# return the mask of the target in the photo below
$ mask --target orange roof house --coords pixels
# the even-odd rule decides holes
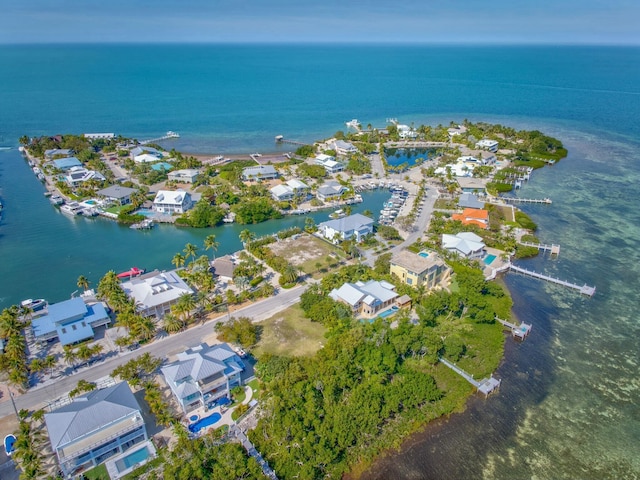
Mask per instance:
[[[450,217],[454,220],[460,221],[463,225],[474,225],[479,227],[483,229],[488,229],[488,223],[489,215],[488,210],[480,209],[465,208],[461,214],[454,214]]]

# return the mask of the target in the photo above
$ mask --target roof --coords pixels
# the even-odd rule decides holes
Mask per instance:
[[[64,446],[134,413],[139,412],[140,408],[129,386],[125,381],[111,387],[93,391],[76,398],[72,402],[44,415],[50,440],[54,450]]]
[[[338,182],[334,181],[329,181],[324,184],[317,189],[317,193],[324,196],[339,195],[344,192],[346,188]]]
[[[118,185],[113,185],[108,187],[98,191],[97,190],[97,194],[101,196],[119,199],[125,198],[136,192],[136,189],[131,188]]]
[[[140,153],[142,154],[134,155],[134,161],[138,163],[149,163],[158,161],[160,157],[157,156],[153,154],[147,153]]]
[[[46,157],[48,157],[56,155],[65,155],[69,156],[73,153],[73,149],[46,149],[44,153]]]
[[[442,266],[444,263],[442,259],[434,252],[429,252],[427,256],[422,256],[407,250],[403,250],[393,255],[391,259],[391,263],[406,269],[419,275],[424,272],[435,266]]]
[[[462,189],[473,189],[484,190],[486,186],[487,179],[483,179],[468,177],[457,177],[456,180]]]
[[[462,213],[465,218],[483,220],[487,220],[489,216],[489,212],[487,210],[481,209],[465,208]]]
[[[159,305],[177,300],[182,294],[193,294],[193,290],[179,277],[175,271],[162,272],[156,271],[141,276],[122,283],[122,287],[124,291],[144,308],[150,308]]]
[[[293,189],[308,189],[309,187],[307,184],[300,180],[296,179],[291,179],[286,182],[287,185]]]
[[[156,195],[154,199],[154,203],[178,205],[182,205],[189,193],[182,190],[171,191],[167,190],[159,190]]]
[[[326,161],[330,160],[334,160],[334,157],[330,155],[324,154],[317,154],[315,158],[316,158],[317,161],[320,161],[324,163]]]
[[[330,228],[339,232],[356,231],[366,227],[373,226],[374,220],[368,217],[358,213],[344,217],[323,222],[318,225],[319,228]]]
[[[145,153],[153,154],[157,156],[161,155],[159,151],[156,149],[152,147],[142,146],[137,146],[131,150],[131,155],[136,156],[141,155]]]
[[[85,305],[83,299],[79,297],[55,304],[49,305],[47,315],[32,320],[32,330],[35,337],[39,337],[48,335],[56,331],[62,345],[72,344],[94,336],[92,324],[110,318],[104,307],[100,302],[92,305]]]
[[[242,174],[245,177],[252,177],[269,176],[278,175],[274,167],[270,165],[259,165],[261,166],[250,167],[244,168]]]
[[[198,175],[200,173],[198,169],[181,169],[179,170],[171,171],[170,176],[174,177],[178,176],[179,177],[194,177]]]
[[[336,149],[341,149],[349,151],[350,150],[354,150],[355,148],[351,143],[343,141],[344,140],[337,140],[333,143]]]
[[[229,256],[225,256],[217,258],[212,262],[212,266],[214,270],[215,275],[231,278],[233,278],[233,274],[235,269],[235,265]]]
[[[484,203],[478,200],[478,199],[474,194],[470,193],[464,193],[459,197],[458,205],[464,208],[482,209],[484,207]]]
[[[394,290],[396,286],[384,281],[379,281],[371,280],[364,283],[359,281],[354,284],[348,282],[344,284],[338,289],[332,290],[329,295],[333,300],[341,300],[347,303],[353,307],[362,302],[368,305],[374,306],[380,303],[384,303],[398,296]]]
[[[456,250],[466,256],[472,254],[470,253],[481,251],[486,245],[482,242],[482,238],[471,232],[461,232],[455,235],[447,234],[442,234],[442,247],[448,250]]]
[[[293,194],[293,190],[290,186],[281,184],[275,186],[270,189],[271,193],[275,196],[280,197],[284,195],[291,195]]]
[[[63,170],[69,169],[75,166],[82,166],[82,162],[75,157],[65,157],[67,158],[62,158],[54,160],[52,162],[56,168]]]

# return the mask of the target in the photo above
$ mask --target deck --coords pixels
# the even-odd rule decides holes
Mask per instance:
[[[509,271],[511,271],[542,280],[576,290],[583,294],[591,297],[595,294],[596,288],[585,284],[581,285],[576,284],[529,270],[510,264]]]

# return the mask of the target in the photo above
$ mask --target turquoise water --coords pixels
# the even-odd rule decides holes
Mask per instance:
[[[430,255],[428,254],[430,253],[422,251],[418,253],[419,256],[425,258],[426,258]]]
[[[393,315],[398,312],[398,307],[393,307],[391,308],[386,310],[382,312],[377,316],[380,318],[386,318]]]
[[[640,476],[640,458],[636,453],[640,429],[638,413],[640,330],[637,314],[637,293],[640,288],[640,221],[634,201],[640,192],[640,48],[543,47],[465,47],[149,46],[0,46],[0,148],[0,172],[0,194],[4,207],[0,228],[0,308],[27,298],[68,299],[79,275],[86,275],[94,285],[107,269],[126,270],[131,266],[171,268],[170,260],[187,242],[202,245],[205,236],[214,232],[221,243],[218,254],[239,250],[242,226],[232,225],[198,231],[161,226],[146,235],[101,219],[70,219],[48,204],[43,188],[16,150],[19,135],[113,131],[129,137],[152,138],[174,129],[182,138],[163,142],[164,147],[206,154],[289,151],[291,147],[274,145],[275,134],[306,142],[330,136],[352,118],[381,127],[391,115],[408,124],[461,122],[464,118],[540,130],[560,138],[570,150],[568,159],[536,173],[520,195],[535,198],[551,197],[554,204],[522,206],[539,226],[538,237],[545,243],[561,243],[562,253],[556,260],[543,255],[519,264],[559,277],[597,286],[593,299],[527,278],[509,275],[505,278],[514,298],[516,314],[534,328],[524,343],[507,342],[506,358],[496,375],[503,379],[500,392],[487,400],[471,400],[466,412],[411,438],[402,448],[375,465],[365,478],[632,478]],[[303,216],[248,227],[259,235],[304,222]],[[389,193],[380,191],[376,201],[354,207],[378,211]],[[315,215],[316,221],[326,220],[330,211]]]
[[[396,149],[385,149],[385,157],[389,165],[396,166],[403,164],[405,164],[410,167],[415,165],[419,160],[424,163],[435,156],[435,149],[404,148],[400,148]]]
[[[497,255],[489,254],[484,259],[484,263],[487,265],[489,265],[495,260],[496,256]]]
[[[145,460],[149,457],[150,453],[147,447],[145,447],[134,452],[124,457],[116,462],[116,466],[119,472],[121,472]]]
[[[195,433],[199,432],[200,430],[212,425],[219,421],[222,417],[220,413],[216,412],[206,417],[202,418],[196,422],[189,425],[188,427],[190,432]]]

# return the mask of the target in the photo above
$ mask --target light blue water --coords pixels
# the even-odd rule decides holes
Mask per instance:
[[[385,149],[385,157],[389,165],[396,166],[405,164],[409,167],[414,166],[419,159],[423,164],[435,156],[435,149],[402,148],[394,149]]]
[[[428,254],[430,253],[422,251],[418,253],[419,256],[425,258],[426,258],[430,255]]]
[[[545,256],[522,262],[525,266],[574,281],[597,285],[597,294],[590,300],[531,279],[508,275],[506,282],[513,292],[516,313],[534,329],[524,344],[507,343],[507,356],[498,374],[503,380],[500,393],[485,401],[471,401],[467,412],[411,439],[402,449],[375,466],[368,478],[631,478],[640,476],[640,458],[636,453],[640,427],[638,415],[640,330],[637,318],[637,292],[640,288],[640,221],[634,201],[640,192],[640,48],[462,47],[153,46],[50,46],[0,46],[0,145],[15,148],[0,151],[0,196],[5,207],[0,225],[0,308],[27,298],[67,299],[79,275],[89,276],[93,286],[107,269],[124,270],[131,266],[171,268],[170,259],[188,242],[201,245],[205,236],[213,232],[222,240],[219,254],[241,248],[238,233],[245,227],[234,225],[198,231],[162,226],[145,235],[100,219],[71,219],[57,212],[43,195],[43,188],[16,150],[19,135],[112,131],[144,140],[177,130],[182,138],[163,142],[166,147],[196,153],[289,151],[291,147],[274,145],[275,134],[309,142],[346,129],[344,122],[355,117],[366,125],[383,126],[385,118],[394,117],[407,124],[460,122],[465,118],[540,130],[560,138],[570,150],[568,159],[536,173],[521,195],[553,198],[552,206],[522,206],[538,225],[540,240],[562,244],[562,256],[553,260]],[[259,235],[287,226],[305,224],[302,216],[249,227]],[[379,192],[378,208],[366,207],[378,211],[389,192]]]
[[[382,312],[377,316],[381,318],[386,318],[393,315],[398,312],[398,307],[392,307]]]
[[[147,447],[145,447],[134,452],[124,457],[115,463],[119,472],[121,472],[145,460],[149,457],[150,453]]]
[[[484,263],[487,265],[489,265],[495,260],[496,256],[497,255],[488,254],[484,259]]]
[[[190,432],[196,433],[203,429],[216,423],[221,419],[221,413],[215,412],[207,417],[202,418],[196,422],[189,425],[188,428]]]

